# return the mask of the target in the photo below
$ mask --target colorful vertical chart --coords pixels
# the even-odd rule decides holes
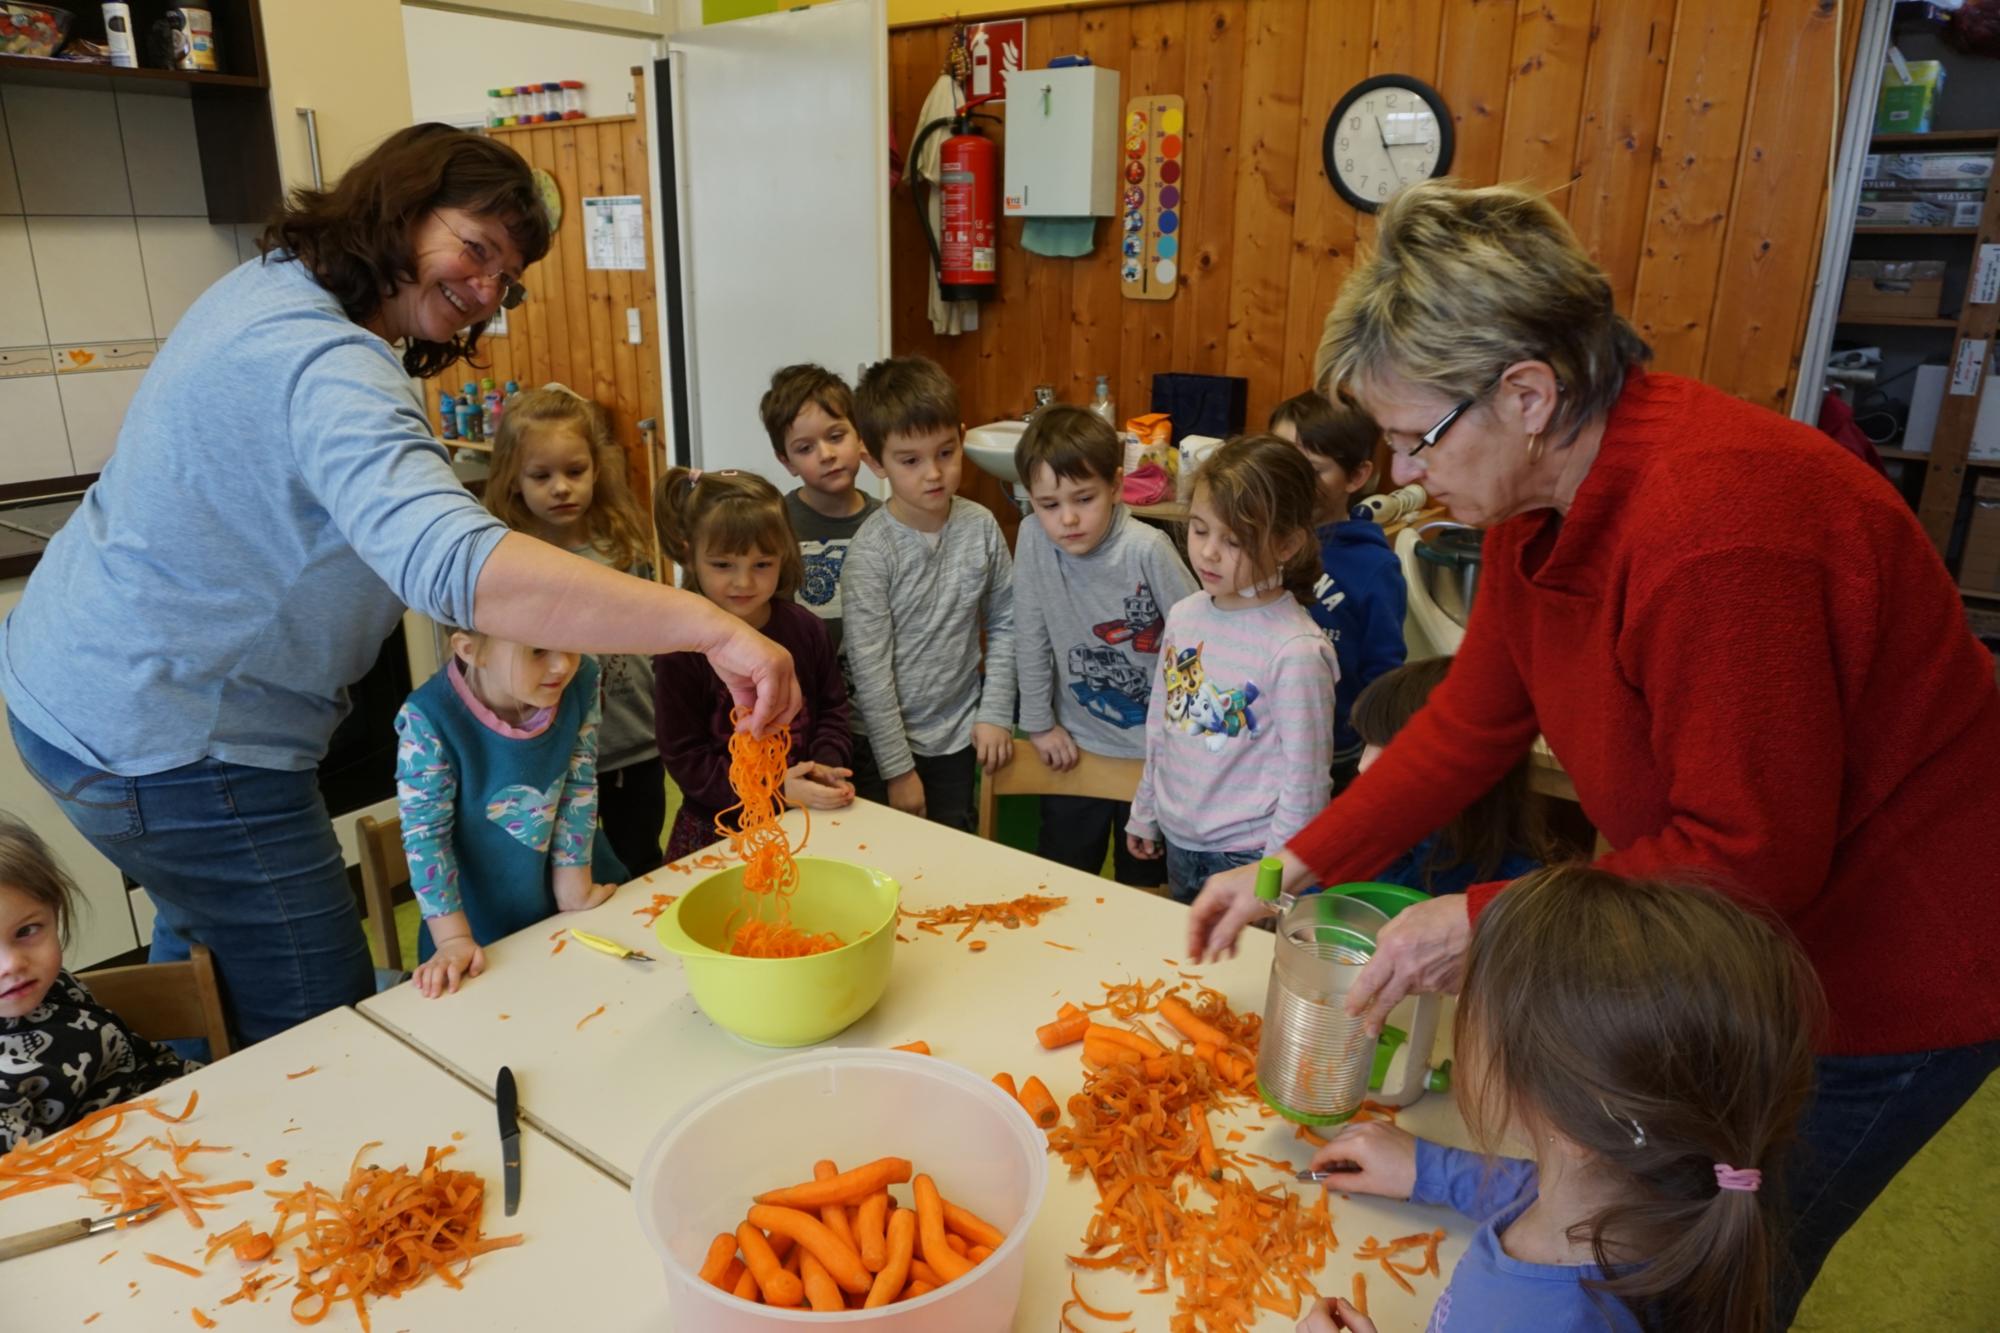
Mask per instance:
[[[1185,249],[1185,173],[1186,107],[1182,96],[1158,94],[1134,98],[1128,104],[1123,125],[1120,268],[1121,289],[1127,299],[1170,300],[1178,289],[1181,257]]]

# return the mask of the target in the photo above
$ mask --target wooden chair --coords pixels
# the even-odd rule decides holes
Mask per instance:
[[[1056,795],[1086,797],[1129,802],[1136,792],[1143,770],[1142,760],[1111,758],[1080,751],[1078,764],[1062,773],[1046,767],[1032,743],[1018,738],[1013,742],[1013,760],[996,773],[982,773],[978,801],[977,834],[990,841],[995,834],[998,797],[1005,795]]]
[[[404,969],[394,910],[394,892],[410,883],[409,870],[402,843],[400,820],[379,821],[364,814],[357,822],[361,877],[369,927],[379,948],[383,967],[396,972]]]
[[[229,1055],[231,1047],[212,956],[206,946],[195,943],[186,962],[152,963],[101,969],[79,974],[79,978],[101,1004],[120,1016],[136,1034],[154,1041],[206,1038],[212,1060]]]

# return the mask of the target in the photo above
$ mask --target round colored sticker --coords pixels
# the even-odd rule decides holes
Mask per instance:
[[[1144,161],[1129,161],[1125,169],[1125,179],[1130,183],[1135,185],[1144,181],[1146,172]],[[1169,168],[1174,164],[1168,164]]]
[[[1171,186],[1166,186],[1159,192],[1159,202],[1162,207],[1169,208],[1177,208],[1180,201],[1180,193],[1177,187]]]
[[[1170,235],[1160,236],[1156,243],[1156,253],[1161,259],[1170,258],[1177,254],[1178,248],[1178,241],[1176,237]]]
[[[1170,234],[1177,230],[1179,220],[1176,212],[1169,210],[1163,210],[1159,215],[1157,221],[1157,229],[1162,235]]]
[[[1166,161],[1160,165],[1158,173],[1160,181],[1164,184],[1171,184],[1179,181],[1181,174],[1181,167],[1179,161]],[[1128,170],[1128,179],[1136,180],[1139,178],[1131,177]]]
[[[1177,272],[1177,265],[1172,259],[1162,259],[1156,265],[1154,271],[1155,279],[1162,284],[1172,284],[1176,280]]]
[[[1177,134],[1182,130],[1184,122],[1184,111],[1180,108],[1170,107],[1161,114],[1161,127],[1164,132],[1170,134]]]
[[[1135,110],[1128,114],[1127,123],[1128,133],[1136,134],[1143,133],[1147,124],[1147,118],[1144,112]],[[1175,115],[1171,111],[1168,115]],[[1174,128],[1178,128],[1177,124]]]
[[[1146,148],[1146,138],[1142,135],[1134,135],[1127,139],[1125,147],[1126,155],[1130,158],[1138,159],[1144,156]]]
[[[1169,159],[1179,158],[1183,147],[1180,136],[1169,134],[1160,141],[1160,151],[1163,156]]]

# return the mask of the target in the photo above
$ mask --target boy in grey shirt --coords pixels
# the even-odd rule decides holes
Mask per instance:
[[[1057,403],[1038,412],[1015,450],[1016,471],[1027,485],[1037,523],[1022,525],[1017,540],[1017,665],[1021,722],[1045,764],[1060,771],[1075,766],[1080,750],[1110,757],[1144,759],[1147,708],[1167,608],[1196,590],[1196,582],[1165,533],[1132,517],[1119,500],[1123,477],[1119,439],[1109,424],[1084,408]],[[1164,862],[1133,857],[1118,834],[1127,821],[1128,803],[1085,797],[1043,796],[1037,854],[1094,875],[1102,868],[1109,839],[1118,882],[1143,887],[1164,885]]]
[[[856,738],[856,793],[963,830],[973,829],[974,762],[994,772],[1011,758],[1014,702],[1013,617],[1010,558],[999,525],[983,507],[955,495],[962,468],[962,436],[956,387],[937,364],[919,356],[880,361],[864,372],[855,394],[855,421],[868,452],[890,480],[889,503],[864,522],[848,549],[841,580],[846,651],[854,679],[854,702],[876,777],[864,782],[861,737]],[[980,672],[981,629],[985,634],[985,673]]]

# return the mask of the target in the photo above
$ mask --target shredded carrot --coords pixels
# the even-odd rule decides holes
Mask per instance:
[[[299,1071],[287,1074],[286,1076],[288,1080],[294,1080],[308,1076],[318,1071],[318,1065],[311,1065],[304,1069]]]
[[[1045,940],[1044,943],[1050,947],[1066,951],[1075,951],[1075,946],[1064,944],[1050,940]]]
[[[1368,1305],[1365,1275],[1362,1271],[1356,1270],[1353,1275],[1352,1284],[1352,1303],[1360,1314],[1365,1317],[1368,1315]]]
[[[179,1142],[169,1131],[165,1138],[150,1135],[123,1147],[115,1141],[129,1118],[144,1115],[169,1124],[183,1124],[193,1113],[198,1099],[193,1093],[178,1115],[163,1112],[153,1097],[101,1108],[40,1142],[21,1145],[0,1158],[0,1200],[49,1188],[76,1187],[89,1200],[121,1213],[152,1206],[155,1210],[135,1220],[120,1219],[118,1229],[144,1224],[174,1211],[200,1229],[200,1211],[222,1207],[213,1196],[250,1189],[251,1181],[211,1183],[187,1164],[195,1154],[227,1151],[218,1145]],[[155,1152],[166,1157],[165,1169],[149,1170],[140,1165],[144,1154]]]
[[[1072,1273],[1070,1283],[1073,1301],[1084,1313],[1094,1318],[1108,1322],[1125,1320],[1132,1318],[1132,1311],[1115,1312],[1103,1310],[1092,1306],[1082,1297],[1077,1285],[1076,1273]]]
[[[120,1251],[114,1249],[101,1256],[98,1262],[101,1265],[113,1259]]]
[[[285,1173],[287,1165],[287,1159],[279,1158],[267,1163],[265,1169],[268,1175],[275,1177],[282,1177]]]
[[[601,1004],[596,1008],[576,1023],[576,1030],[580,1030],[589,1022],[606,1012],[606,1006]]]
[[[560,927],[548,937],[554,942],[549,954],[553,956],[562,952],[568,941],[568,927]]]
[[[422,1283],[433,1272],[450,1287],[458,1288],[476,1256],[520,1243],[523,1236],[485,1237],[481,1231],[485,1181],[476,1173],[442,1167],[453,1147],[428,1148],[422,1168],[363,1166],[363,1157],[380,1144],[368,1143],[357,1152],[347,1180],[338,1195],[309,1183],[296,1192],[278,1195],[279,1225],[273,1238],[276,1245],[292,1245],[298,1267],[291,1314],[297,1323],[316,1324],[339,1302],[352,1300],[364,1333],[371,1329],[366,1299],[397,1295]]]
[[[197,1327],[203,1329],[212,1329],[216,1327],[216,1321],[199,1308],[195,1307],[190,1310],[191,1318]]]
[[[732,855],[744,864],[743,897],[731,919],[731,954],[766,959],[806,957],[845,946],[835,933],[807,933],[790,922],[790,901],[800,882],[795,858],[810,833],[810,814],[799,847],[794,848],[778,820],[787,805],[783,792],[791,741],[789,728],[779,728],[760,738],[740,729],[731,735],[729,779],[738,803],[716,816],[715,830],[728,841]],[[747,710],[732,710],[732,722],[740,724]]]
[[[634,909],[632,914],[642,918],[648,926],[655,924],[660,916],[677,900],[679,895],[663,893],[654,893],[649,904]]]
[[[144,1252],[143,1257],[148,1261],[156,1265],[174,1270],[193,1277],[201,1277],[203,1272],[199,1269],[173,1259],[150,1252]]]
[[[88,1325],[94,1322],[101,1317],[101,1312],[93,1312],[82,1321],[83,1325]]]
[[[891,1048],[896,1050],[905,1051],[922,1055],[931,1055],[931,1050],[926,1041],[920,1039]]]
[[[905,910],[900,915],[915,923],[917,929],[941,935],[947,927],[962,926],[955,938],[963,942],[981,926],[996,925],[1009,930],[1039,925],[1042,916],[1066,905],[1068,899],[1035,894],[1026,894],[1009,901],[959,904],[920,910]]]

